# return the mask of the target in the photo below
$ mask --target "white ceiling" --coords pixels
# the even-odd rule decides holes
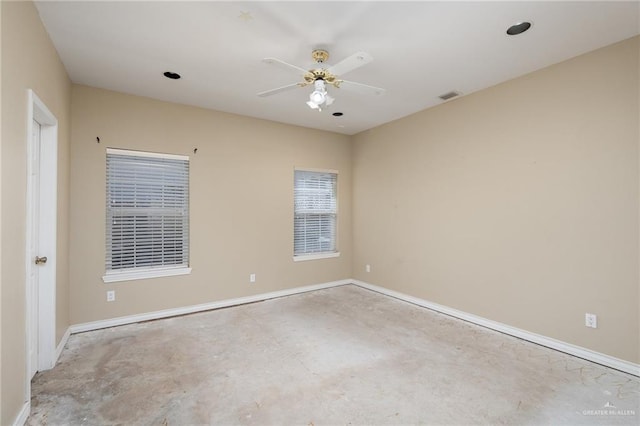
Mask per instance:
[[[315,1],[285,2],[155,1],[151,2],[43,1],[35,4],[73,82],[153,98],[346,134],[353,134],[442,103],[438,96],[452,90],[468,94],[581,54],[636,35],[640,33],[640,2],[585,2],[541,1],[483,2]],[[374,61],[345,75],[344,79],[385,88],[384,95],[361,95],[329,87],[329,93],[337,99],[332,106],[319,112],[306,106],[311,87],[305,87],[263,98],[256,96],[259,92],[300,81],[295,74],[261,61],[266,57],[275,57],[306,69],[315,68],[310,52],[315,48],[325,48],[330,54],[329,66],[360,50],[373,55]],[[516,37],[504,33],[511,24],[528,20],[534,24],[529,31]],[[182,74],[181,80],[169,80],[162,75],[166,70]],[[338,111],[345,113],[339,119],[330,114]]]

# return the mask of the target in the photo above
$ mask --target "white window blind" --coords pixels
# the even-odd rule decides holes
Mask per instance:
[[[295,170],[294,189],[294,256],[307,255],[321,253],[331,253],[336,251],[337,194],[337,173]]]
[[[189,157],[182,156],[108,149],[106,168],[107,172],[106,183],[106,273],[144,270],[163,268],[187,267],[189,262]]]

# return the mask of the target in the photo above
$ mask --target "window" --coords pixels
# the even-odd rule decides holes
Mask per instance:
[[[107,149],[106,172],[106,274],[103,280],[109,282],[189,273],[189,159],[185,156]]]
[[[294,185],[294,260],[305,260],[338,256],[336,248],[337,208],[337,173],[332,171],[321,171],[295,170]]]

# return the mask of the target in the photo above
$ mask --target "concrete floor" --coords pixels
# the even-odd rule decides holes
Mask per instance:
[[[615,424],[638,425],[640,421],[640,378],[617,371],[424,309],[355,286],[349,285],[232,308],[72,335],[56,367],[34,377],[30,425],[116,425],[258,424],[263,425],[438,424],[446,425],[489,424]]]

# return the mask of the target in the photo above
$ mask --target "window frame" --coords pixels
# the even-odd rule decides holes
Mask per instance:
[[[135,157],[141,157],[167,159],[187,161],[187,181],[186,185],[187,191],[186,197],[187,221],[186,241],[182,240],[187,247],[186,263],[177,265],[155,265],[143,267],[137,267],[122,269],[107,269],[107,262],[109,251],[107,247],[107,239],[108,225],[105,221],[104,237],[105,235],[105,273],[102,278],[105,283],[164,277],[190,274],[192,269],[190,266],[190,211],[189,207],[190,201],[189,195],[190,183],[190,160],[188,156],[181,155],[111,148],[107,148],[105,158],[105,168],[107,163],[107,158],[108,154]],[[107,205],[109,202],[108,194],[109,182],[108,170],[105,170],[105,199]],[[105,204],[105,219],[108,220],[109,216],[109,207]]]
[[[317,260],[323,259],[336,258],[340,256],[338,234],[339,236],[339,186],[338,182],[339,178],[339,171],[332,169],[325,169],[301,167],[294,167],[293,191],[294,195],[293,200],[294,204],[293,209],[293,239],[294,243],[292,244],[293,252],[293,261],[295,262]],[[295,172],[305,172],[323,174],[335,174],[335,210],[334,214],[335,218],[334,249],[333,251],[317,252],[312,252],[301,254],[295,254],[295,218],[296,214],[295,205],[295,191],[296,181]]]

